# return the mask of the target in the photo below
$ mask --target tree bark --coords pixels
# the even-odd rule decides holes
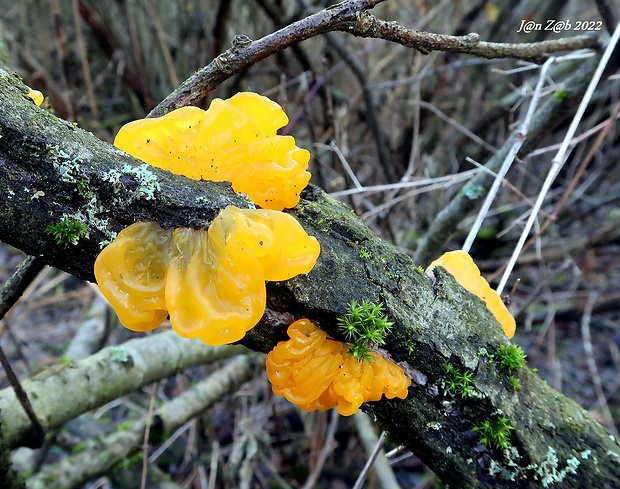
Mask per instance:
[[[411,259],[374,235],[352,210],[311,185],[303,192],[300,204],[290,211],[321,244],[321,256],[312,272],[285,282],[268,284],[268,308],[260,323],[241,342],[254,350],[267,351],[284,337],[286,327],[296,318],[307,317],[338,340],[337,321],[352,300],[382,302],[394,326],[382,352],[403,365],[413,381],[407,399],[372,402],[364,407],[394,439],[412,449],[449,487],[617,487],[620,480],[620,447],[608,431],[591,419],[581,407],[550,387],[527,368],[511,374],[493,358],[499,347],[508,343],[500,327],[481,300],[465,291],[441,267],[430,277],[420,272]],[[229,185],[194,181],[149,167],[80,129],[36,107],[25,96],[25,88],[16,76],[0,71],[0,239],[82,279],[93,280],[93,263],[102,245],[127,224],[142,220],[156,221],[165,227],[205,227],[225,205],[249,206],[246,198],[233,192]],[[504,417],[512,428],[508,437],[510,447],[503,450],[483,445],[474,427]],[[60,246],[45,229],[67,217],[85,221],[88,231],[74,245]],[[448,366],[472,375],[472,390],[464,397],[448,387]],[[508,377],[518,378],[521,388],[512,387]]]

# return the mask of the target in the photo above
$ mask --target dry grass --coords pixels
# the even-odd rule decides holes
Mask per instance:
[[[265,61],[222,85],[212,96],[226,97],[242,89],[267,94],[284,106],[292,121],[286,130],[295,135],[299,145],[311,149],[313,181],[349,203],[375,231],[406,253],[412,253],[428,225],[478,167],[493,150],[500,147],[524,116],[539,77],[539,68],[510,60],[489,61],[439,52],[426,56],[386,42],[335,34],[310,40]],[[46,93],[48,108],[110,141],[121,124],[142,116],[179,83],[225,48],[235,33],[258,38],[318,7],[320,2],[269,0],[219,2],[208,0],[177,2],[150,0],[103,2],[88,0],[40,3],[0,1],[0,20],[15,67],[29,85]],[[550,191],[533,230],[537,232],[569,188],[573,188],[561,211],[518,261],[507,288],[519,277],[520,284],[510,300],[519,326],[515,341],[525,347],[530,363],[553,386],[577,400],[591,415],[614,431],[620,426],[620,175],[620,131],[611,115],[620,102],[619,77],[602,81],[577,132],[578,142]],[[319,454],[328,441],[331,448],[320,468],[317,486],[332,489],[351,487],[367,458],[351,418],[332,420],[329,413],[305,414],[272,395],[263,372],[257,372],[254,380],[172,435],[161,453],[151,446],[148,475],[165,472],[178,487],[301,487],[320,460]],[[97,296],[93,288],[59,272],[48,269],[0,325],[0,339],[21,379],[59,361]],[[416,28],[453,35],[476,31],[486,40],[509,42],[535,41],[545,39],[550,32],[516,33],[521,19],[600,20],[594,2],[520,2],[518,9],[500,0],[476,11],[481,2],[436,2],[391,0],[375,9],[376,16]],[[513,249],[549,169],[554,147],[565,137],[566,125],[546,135],[533,152],[515,163],[470,251],[486,274],[496,278]],[[59,432],[45,453],[21,455],[21,463],[38,465],[56,461],[85,443],[85,439],[148,411],[148,390],[121,399]],[[138,487],[142,476],[142,460],[129,460],[87,487]],[[401,487],[434,487],[432,477],[413,456],[393,463]],[[206,373],[199,368],[159,383],[154,403],[166,402]],[[554,95],[581,60],[568,60],[551,67],[540,93],[543,100]],[[19,252],[0,245],[0,279],[6,279],[20,259]],[[122,343],[130,335],[109,319],[101,345]],[[465,220],[440,252],[461,247],[475,216]],[[594,148],[591,161],[582,175],[579,170],[600,132],[610,125],[608,134]],[[499,7],[499,17],[493,22],[491,5]],[[368,487],[381,487],[372,475]],[[379,135],[371,129],[373,119],[379,126]]]

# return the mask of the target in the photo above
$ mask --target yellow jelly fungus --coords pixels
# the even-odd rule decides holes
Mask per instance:
[[[29,94],[28,92],[27,96],[32,99],[37,106],[39,106],[43,103],[44,99],[44,96],[41,91],[30,89]]]
[[[339,371],[344,359],[342,355],[342,343],[326,339],[326,333],[315,327],[309,320],[303,319],[292,324],[288,329],[289,341],[279,343],[268,355],[266,366],[269,379],[275,394],[285,397],[290,401],[300,405],[304,405],[315,401],[328,387]]]
[[[132,330],[149,331],[160,325],[169,313],[172,327],[182,336],[199,338],[208,345],[219,345],[239,340],[260,320],[265,308],[266,299],[265,280],[286,280],[296,275],[310,272],[318,257],[321,248],[315,238],[307,235],[299,223],[290,215],[270,210],[244,210],[228,205],[215,219],[207,231],[182,228],[166,231],[154,223],[136,223],[121,231],[116,240],[101,252],[95,263],[95,276],[103,293],[115,309],[122,324]]]
[[[94,272],[101,291],[115,310],[122,324],[129,329],[136,331],[150,331],[159,326],[166,319],[168,312],[165,303],[164,289],[171,248],[170,231],[163,230],[156,223],[144,222],[133,224],[119,233],[115,241],[104,248],[96,259]]]
[[[277,130],[288,123],[288,118],[280,106],[266,97],[250,92],[242,92],[226,100],[214,99],[207,111],[194,107],[186,107],[175,110],[162,117],[133,121],[122,127],[115,139],[114,144],[123,151],[154,166],[197,180],[230,181],[235,191],[246,193],[254,203],[263,208],[277,210],[294,207],[298,203],[301,190],[306,187],[311,175],[307,171],[310,156],[308,151],[298,148],[293,137],[277,135]]]
[[[497,320],[501,325],[507,337],[512,338],[515,332],[516,326],[515,320],[504,303],[500,295],[494,290],[490,286],[486,280],[482,277],[479,269],[469,254],[461,250],[457,250],[446,253],[429,265],[427,272],[438,266],[445,268],[455,279],[458,283],[471,293],[479,297],[485,302],[487,307],[494,315]]]
[[[291,324],[287,331],[290,339],[279,343],[267,356],[266,364],[267,374],[275,394],[282,396],[307,411],[319,410],[324,411],[335,407],[340,414],[347,416],[355,413],[363,402],[379,400],[383,395],[389,398],[397,397],[404,399],[407,395],[411,381],[400,367],[371,351],[372,361],[360,361],[347,353],[348,347],[342,343],[327,338],[326,334],[307,319],[301,319]]]

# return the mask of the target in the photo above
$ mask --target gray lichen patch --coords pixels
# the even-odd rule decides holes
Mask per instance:
[[[138,186],[136,190],[136,198],[144,198],[147,200],[154,200],[156,192],[161,190],[161,188],[157,178],[151,170],[149,165],[143,164],[137,167],[126,164],[123,167],[123,172],[134,177]]]
[[[79,155],[71,156],[63,149],[56,145],[47,145],[46,149],[48,157],[52,162],[54,167],[59,174],[61,181],[69,183],[77,183],[80,176],[80,169],[83,162],[82,157]]]
[[[126,363],[130,362],[131,358],[128,352],[124,347],[120,346],[121,347],[112,347],[110,351],[110,359],[115,362]]]

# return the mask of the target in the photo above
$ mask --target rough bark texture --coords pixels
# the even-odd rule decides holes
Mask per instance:
[[[268,286],[268,309],[260,324],[242,342],[255,350],[268,351],[281,337],[293,318],[308,317],[337,339],[336,319],[353,299],[382,302],[394,325],[384,351],[405,367],[413,382],[407,399],[370,403],[366,408],[394,439],[410,447],[449,487],[617,487],[620,476],[620,446],[606,430],[589,418],[581,407],[551,388],[527,368],[510,374],[491,356],[507,341],[500,327],[480,300],[462,289],[443,269],[437,269],[432,279],[420,272],[411,260],[374,235],[351,210],[314,187],[307,188],[299,205],[291,212],[320,243],[323,251],[315,268],[307,275]],[[0,239],[79,277],[92,280],[92,266],[101,244],[125,225],[136,220],[155,220],[165,226],[205,226],[225,204],[247,205],[247,201],[224,185],[192,181],[150,168],[160,187],[151,193],[144,187],[151,179],[142,182],[132,169],[141,167],[138,162],[87,133],[40,110],[25,98],[18,79],[2,72],[0,80]],[[70,247],[60,247],[45,231],[47,226],[80,213],[89,217],[89,234]],[[514,428],[509,435],[510,450],[485,447],[472,427],[502,417]],[[473,394],[463,397],[447,388],[447,365],[473,375]],[[113,170],[122,175],[116,185],[103,177]],[[514,389],[508,381],[509,374],[519,379],[522,388]]]
[[[109,242],[117,232],[133,222],[150,220],[159,222],[164,227],[184,226],[199,228],[207,225],[226,204],[247,208],[249,203],[245,196],[235,193],[227,183],[197,182],[144,164],[83,130],[35,106],[26,96],[27,90],[16,76],[0,70],[0,182],[0,237],[26,253],[42,258],[47,264],[61,268],[83,279],[93,280],[92,264],[103,243]],[[90,260],[68,259],[68,247],[56,245],[54,236],[46,231],[48,226],[57,224],[65,218],[86,221],[89,234],[69,248],[71,257],[90,256]]]

